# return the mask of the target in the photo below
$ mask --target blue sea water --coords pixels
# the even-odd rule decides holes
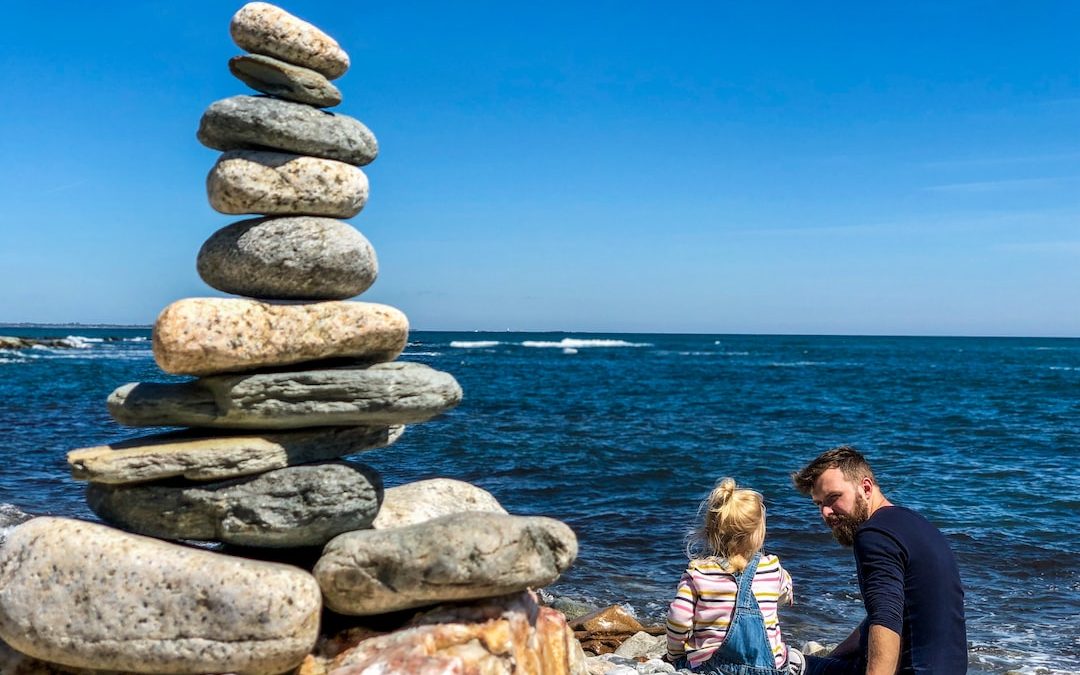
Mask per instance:
[[[550,515],[568,522],[580,537],[579,561],[550,591],[597,604],[624,603],[646,622],[660,622],[684,563],[683,542],[699,501],[719,477],[730,476],[765,493],[769,516],[766,550],[778,554],[795,579],[797,604],[782,614],[784,631],[795,645],[803,640],[838,641],[863,617],[850,551],[835,545],[811,503],[791,488],[788,475],[822,450],[846,442],[867,453],[890,500],[921,511],[945,532],[958,557],[965,586],[971,672],[1080,672],[1080,339],[842,337],[414,332],[403,357],[453,373],[466,392],[462,406],[434,421],[410,427],[397,445],[358,456],[381,471],[388,486],[440,475],[466,480],[491,491],[511,513]],[[0,327],[0,335],[75,337],[74,347],[0,352],[0,503],[13,503],[27,512],[93,518],[64,460],[67,450],[141,435],[111,421],[104,404],[109,392],[128,381],[172,381],[154,366],[147,329]]]

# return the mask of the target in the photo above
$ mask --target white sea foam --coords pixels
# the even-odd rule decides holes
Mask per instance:
[[[773,367],[801,367],[814,366],[829,365],[825,362],[811,361],[796,361],[794,362],[772,362],[768,364]]]
[[[89,349],[93,343],[103,343],[105,339],[99,338],[92,338],[74,335],[69,335],[61,340],[61,343],[71,348],[84,349]]]
[[[122,341],[129,342],[145,342],[149,341],[149,337],[140,336],[138,337],[130,338],[126,338]]]
[[[407,351],[402,354],[404,356],[439,356],[443,353],[439,352],[411,352]]]
[[[570,355],[578,353],[578,349],[567,347],[562,350],[562,353]]]
[[[603,339],[583,339],[565,338],[559,342],[549,341],[524,341],[520,344],[525,347],[544,348],[572,348],[576,349],[581,348],[608,347],[649,347],[653,345],[649,343],[633,343],[621,340]]]
[[[503,343],[496,341],[452,341],[450,344],[451,347],[456,348],[470,349],[471,348],[488,348],[497,346]]]

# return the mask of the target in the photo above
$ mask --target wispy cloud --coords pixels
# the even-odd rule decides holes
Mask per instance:
[[[992,156],[924,162],[920,165],[925,168],[933,169],[973,168],[994,166],[1036,164],[1075,161],[1080,161],[1080,151],[1072,152],[1031,155],[1005,156]]]
[[[1008,252],[1029,253],[1074,254],[1080,254],[1080,240],[1067,240],[1063,241],[1023,242],[1001,244],[994,247],[995,249]]]
[[[982,193],[1015,190],[1025,190],[1060,185],[1080,180],[1080,176],[1066,176],[1062,177],[1055,177],[1012,179],[989,181],[955,183],[924,187],[924,191],[944,193]]]

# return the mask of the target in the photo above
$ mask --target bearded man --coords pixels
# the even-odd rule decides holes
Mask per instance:
[[[826,658],[807,657],[806,675],[864,673],[868,675],[921,674],[953,675],[967,672],[967,646],[962,587],[955,558],[943,534],[917,512],[891,503],[881,491],[869,465],[859,452],[848,445],[828,450],[791,477],[798,491],[811,497],[838,543],[853,548],[860,589],[867,616],[863,623]]]

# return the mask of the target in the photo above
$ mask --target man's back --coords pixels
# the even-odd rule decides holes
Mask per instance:
[[[902,643],[900,673],[931,673],[944,674],[965,673],[967,666],[967,646],[963,602],[963,591],[955,558],[946,540],[939,530],[914,511],[902,507],[886,506],[875,511],[856,533],[854,547],[860,585],[870,625],[881,625],[900,634]]]

